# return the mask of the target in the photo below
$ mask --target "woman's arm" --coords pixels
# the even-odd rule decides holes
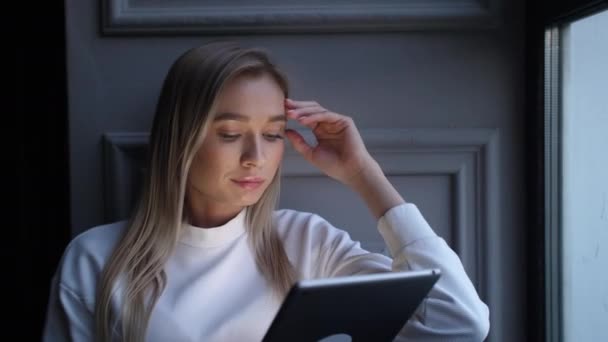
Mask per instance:
[[[376,219],[380,219],[388,210],[396,206],[406,202],[385,176],[379,165],[372,159],[369,164],[353,179],[348,184],[352,190],[360,195]]]
[[[94,321],[93,320],[93,314],[89,310],[82,299],[73,291],[66,286],[59,282],[57,277],[54,277],[52,282],[50,295],[48,303],[46,320],[42,338],[43,342],[83,341],[94,341],[92,334]]]
[[[436,268],[441,269],[442,275],[423,303],[401,332],[399,338],[422,338],[426,340],[481,341],[486,338],[489,328],[489,311],[487,305],[481,301],[458,256],[432,229],[414,204],[406,203],[384,174],[378,164],[367,151],[353,120],[348,117],[328,111],[315,102],[286,101],[287,116],[312,129],[319,144],[311,147],[296,131],[288,131],[287,135],[293,146],[306,159],[331,177],[343,183],[360,195],[378,221],[378,229],[389,249],[392,259],[366,251],[345,232],[326,225],[318,263],[323,270],[321,274],[327,276],[339,276],[390,271],[394,272]]]

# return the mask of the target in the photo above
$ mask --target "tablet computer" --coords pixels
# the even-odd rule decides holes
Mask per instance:
[[[336,335],[350,337],[354,341],[372,341],[377,342],[392,341],[411,317],[440,277],[440,272],[437,268],[428,270],[358,275],[323,279],[305,280],[296,283],[288,293],[262,341],[267,342],[289,341],[302,342],[316,342]]]

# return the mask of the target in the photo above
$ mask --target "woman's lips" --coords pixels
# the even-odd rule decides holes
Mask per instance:
[[[239,186],[245,189],[249,190],[253,190],[261,186],[264,182],[264,180],[260,178],[243,178],[245,179],[231,180]]]

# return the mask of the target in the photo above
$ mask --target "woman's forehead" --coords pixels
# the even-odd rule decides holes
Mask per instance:
[[[217,99],[215,121],[230,120],[234,120],[244,122],[261,119],[275,121],[285,121],[284,95],[283,91],[274,79],[269,76],[260,76],[256,77],[240,77],[232,81],[227,85]]]

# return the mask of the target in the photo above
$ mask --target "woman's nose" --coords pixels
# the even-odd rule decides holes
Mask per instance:
[[[260,167],[264,165],[265,161],[265,154],[263,148],[263,143],[260,138],[256,137],[251,137],[245,140],[241,159],[241,163],[246,167]]]

